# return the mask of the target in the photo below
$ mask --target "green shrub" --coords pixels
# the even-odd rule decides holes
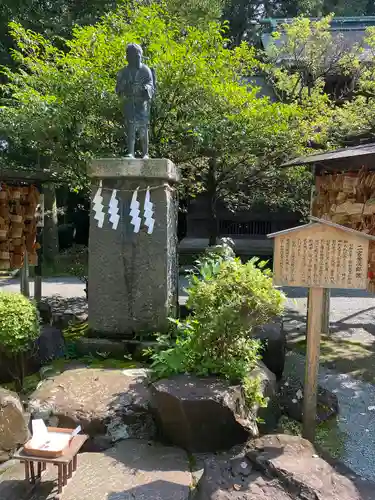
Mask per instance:
[[[201,279],[208,280],[219,272],[221,264],[226,261],[231,261],[235,260],[235,254],[233,248],[234,242],[228,238],[222,238],[222,244],[210,247],[204,252],[203,257],[195,262],[196,266],[192,275],[198,275]]]
[[[195,318],[206,326],[210,325],[220,338],[235,335],[241,337],[248,336],[254,327],[263,324],[282,312],[285,298],[281,292],[273,287],[270,270],[265,269],[266,262],[261,262],[257,259],[253,259],[244,264],[237,258],[229,260],[223,260],[216,271],[202,281],[198,276],[193,275],[188,290],[188,300],[187,305],[194,313]],[[234,326],[237,332],[232,331]]]
[[[159,349],[152,356],[153,362],[152,366],[158,378],[180,373],[190,373],[198,375],[214,375],[221,376],[233,382],[243,381],[244,390],[248,389],[249,403],[260,402],[259,393],[255,390],[254,385],[247,382],[247,376],[254,367],[259,357],[260,343],[251,336],[254,327],[267,322],[273,317],[282,313],[285,296],[272,286],[271,271],[265,269],[266,263],[255,258],[243,265],[240,260],[229,254],[219,253],[215,258],[214,254],[206,255],[198,264],[198,273],[191,276],[188,292],[188,308],[195,312],[183,322],[173,320],[176,326],[175,336],[158,336]]]
[[[0,344],[4,351],[12,354],[27,351],[33,341],[37,339],[40,333],[40,329],[38,312],[36,306],[31,301],[21,294],[16,293],[0,292]]]
[[[28,299],[21,294],[16,293],[0,292],[0,350],[9,357],[14,357],[15,361],[14,372],[13,370],[12,375],[17,385],[18,389],[22,388],[24,377],[24,358],[23,354],[31,348],[35,340],[39,337],[40,333],[39,315],[36,306]]]

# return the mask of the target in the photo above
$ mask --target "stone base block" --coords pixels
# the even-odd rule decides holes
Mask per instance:
[[[92,179],[93,201],[91,215],[89,251],[89,325],[92,335],[113,338],[133,338],[136,334],[166,330],[169,325],[168,316],[176,316],[177,304],[178,267],[177,262],[177,214],[178,206],[176,192],[172,185],[178,181],[178,172],[172,162],[162,159],[143,159],[111,158],[93,161],[89,174]],[[112,209],[120,218],[116,229],[113,225]],[[98,213],[104,213],[104,221],[102,227],[98,223]],[[98,191],[101,184],[102,190]]]

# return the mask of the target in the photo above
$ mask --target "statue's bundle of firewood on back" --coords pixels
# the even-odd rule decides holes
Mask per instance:
[[[0,269],[16,269],[22,267],[25,255],[27,250],[28,261],[30,265],[36,265],[38,244],[36,240],[37,234],[36,210],[39,203],[40,197],[38,189],[34,186],[8,186],[2,182],[0,193]]]
[[[371,235],[375,235],[375,172],[370,172],[363,169],[358,172],[350,173],[334,173],[336,174],[324,173],[316,177],[316,193],[313,204],[313,215]],[[369,251],[369,283],[368,290],[375,293],[375,242],[370,242]]]

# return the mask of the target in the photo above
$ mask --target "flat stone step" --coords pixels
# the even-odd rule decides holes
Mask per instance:
[[[102,453],[83,453],[78,456],[78,470],[64,490],[60,500],[188,500],[193,482],[186,453],[182,450],[141,440],[128,440],[120,442],[117,446]],[[41,484],[31,496],[27,495],[23,478],[23,466],[15,465],[3,473],[0,477],[0,500],[53,500],[56,493],[56,473],[53,467],[49,468]]]

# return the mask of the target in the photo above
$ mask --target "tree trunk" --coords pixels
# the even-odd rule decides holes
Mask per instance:
[[[217,244],[217,240],[219,235],[219,231],[217,215],[217,195],[216,172],[216,158],[211,158],[209,161],[209,167],[207,181],[207,189],[209,200],[209,216],[210,214],[209,223],[209,246],[213,246]]]
[[[57,211],[56,194],[54,185],[45,185],[43,189],[45,214],[44,219],[43,242],[43,257],[47,263],[53,263],[57,257],[59,252],[58,231],[58,220]]]

